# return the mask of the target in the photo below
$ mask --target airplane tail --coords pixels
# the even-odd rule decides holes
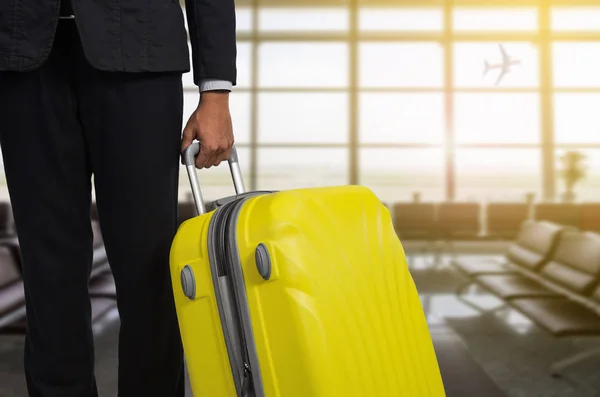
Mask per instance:
[[[485,76],[489,71],[490,69],[490,65],[488,61],[486,60],[485,59],[484,67],[484,71],[483,75]]]

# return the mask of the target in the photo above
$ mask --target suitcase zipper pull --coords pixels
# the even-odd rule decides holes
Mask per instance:
[[[244,376],[240,393],[240,397],[247,397],[250,390],[250,384],[251,374],[250,367],[248,363],[244,362]]]

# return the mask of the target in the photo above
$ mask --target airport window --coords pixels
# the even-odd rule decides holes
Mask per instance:
[[[360,175],[360,183],[372,189],[381,200],[391,202],[412,200],[414,193],[419,192],[421,200],[428,201],[439,201],[444,199],[444,186],[445,176],[444,172],[445,160],[443,150],[439,148],[361,148],[359,153]]]
[[[299,31],[303,32],[312,31],[344,31],[348,29],[349,11],[347,8],[326,8],[322,7],[308,8],[287,7],[285,8],[264,8],[259,11],[259,31],[274,31],[278,32],[287,31]]]
[[[558,198],[559,177],[543,152],[575,148],[600,154],[600,119],[597,115],[600,91],[600,5],[551,7],[551,30],[539,36],[542,20],[539,7],[501,8],[490,3],[480,7],[453,7],[450,16],[453,31],[445,36],[445,9],[434,2],[417,2],[413,5],[394,6],[389,2],[358,1],[356,21],[351,16],[351,9],[345,0],[326,1],[314,6],[283,3],[278,0],[260,0],[250,7],[248,2],[238,2],[236,21],[238,37],[237,58],[238,81],[230,100],[231,111],[240,158],[258,174],[247,176],[248,186],[254,188],[270,183],[284,185],[275,177],[260,177],[270,163],[260,157],[280,152],[288,163],[282,168],[301,177],[304,165],[294,166],[292,153],[297,150],[302,158],[320,153],[338,153],[340,157],[333,179],[343,183],[369,183],[392,199],[393,187],[388,188],[375,174],[378,154],[388,150],[414,162],[394,164],[390,180],[398,176],[406,186],[398,188],[405,198],[421,180],[432,197],[451,199],[455,192],[464,198],[467,184],[481,197],[486,197],[487,181],[470,176],[469,168],[481,155],[484,160],[489,153],[512,157],[511,162],[519,164],[522,155],[538,163],[523,162],[528,173],[548,185],[548,175],[554,175],[555,186],[550,186],[546,198]],[[191,72],[184,75],[184,124],[197,104],[198,94]],[[550,86],[543,86],[544,69],[541,61],[546,44],[551,46]],[[501,77],[502,50],[519,62]],[[493,167],[482,166],[477,172],[495,177]],[[422,172],[427,161],[433,161],[435,171]],[[356,61],[349,58],[354,44],[358,50]],[[209,177],[203,184],[216,183],[216,178]],[[356,152],[360,154],[358,163],[351,162]],[[447,63],[445,56],[452,56],[452,64]],[[383,181],[387,171],[380,167]],[[302,181],[288,182],[300,187]],[[589,192],[593,185],[583,182]],[[230,189],[227,177],[223,188]]]
[[[460,31],[532,31],[536,30],[538,26],[537,9],[533,8],[501,9],[486,8],[459,8],[454,10],[453,15],[453,26],[455,30]]]
[[[251,7],[247,6],[236,6],[236,33],[247,33],[253,30],[253,12]],[[184,24],[185,28],[189,31],[188,26],[187,15],[184,13],[186,12],[184,3],[182,4],[184,16]]]
[[[271,87],[284,87],[288,88],[297,87],[305,88],[310,87],[345,87],[348,83],[348,43],[340,42],[325,43],[319,42],[286,43],[278,42],[262,43],[259,47],[259,86],[264,88]]]
[[[600,7],[591,7],[557,7],[552,9],[551,20],[552,29],[556,31],[577,31],[581,32],[590,31],[600,31]]]
[[[258,143],[347,143],[348,137],[348,93],[325,93],[321,92],[301,93],[291,93],[260,93],[258,104]]]
[[[281,190],[308,187],[339,185],[347,185],[348,177],[348,162],[349,154],[347,149],[334,148],[259,148],[257,155],[257,188],[261,190]]]
[[[253,25],[253,15],[251,7],[243,6],[237,6],[236,9],[236,32],[248,32],[252,31]]]
[[[553,44],[553,53],[554,83],[556,87],[572,88],[576,87],[585,88],[600,88],[600,56],[600,42],[581,42],[566,41]]]
[[[252,62],[252,43],[245,41],[238,41],[237,46],[237,58],[236,62],[237,68],[237,88],[247,88],[251,86]]]
[[[237,145],[244,144],[246,145],[250,143],[251,139],[251,94],[247,92],[236,92],[230,95],[230,109],[234,131],[235,131],[235,140]]]
[[[199,99],[199,94],[196,87],[194,91],[190,90],[191,91],[184,92],[184,100],[183,123],[184,128],[190,116],[195,110],[197,107]]]
[[[443,87],[443,48],[439,43],[417,42],[410,43],[368,42],[362,42],[359,48],[360,63],[359,67],[361,87],[370,88],[376,87],[380,88],[403,87]]]
[[[456,152],[456,170],[457,200],[466,201],[524,201],[527,194],[532,193],[539,199],[541,190],[541,174],[540,170],[541,158],[540,151],[536,149],[482,149],[458,148]]]
[[[539,95],[535,93],[457,93],[455,97],[455,130],[457,144],[468,144],[483,143],[487,144],[538,143],[540,139],[540,126]]]
[[[371,144],[377,143],[381,144],[394,143],[441,144],[444,139],[445,122],[444,95],[440,93],[375,93],[367,92],[360,94],[359,110],[360,114],[359,120],[360,142]]]
[[[600,92],[596,93],[560,93],[555,95],[555,139],[558,144],[600,144]]]
[[[403,8],[381,7],[364,7],[360,9],[359,18],[359,29],[363,31],[370,31],[385,32],[393,31],[416,32],[424,32],[428,31],[437,32],[442,31],[444,26],[443,19],[443,10],[440,8]]]
[[[499,89],[520,87],[525,88],[539,86],[539,58],[538,49],[533,43],[511,42],[506,43],[490,42],[459,42],[454,45],[454,75],[456,87],[486,87]],[[502,69],[505,59],[510,62],[509,67],[516,70],[510,70],[505,74]]]

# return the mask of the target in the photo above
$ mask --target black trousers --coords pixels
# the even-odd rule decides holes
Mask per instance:
[[[109,260],[115,278],[121,322],[119,348],[119,397],[181,397],[184,391],[183,356],[169,273],[169,250],[177,225],[177,197],[183,103],[181,74],[128,74],[100,72],[86,62],[74,21],[64,20],[60,23],[50,59],[38,70],[24,73],[0,73],[0,139],[7,181],[22,253],[27,315],[27,330],[24,362],[28,388],[31,397],[96,397],[93,339],[88,285],[92,259],[92,234],[90,222],[91,178],[93,174],[99,218]]]

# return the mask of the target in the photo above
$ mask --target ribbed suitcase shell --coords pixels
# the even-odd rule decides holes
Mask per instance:
[[[429,331],[416,288],[410,275],[402,246],[395,233],[388,210],[369,189],[357,185],[293,190],[256,196],[246,200],[239,213],[235,231],[264,393],[265,397],[441,397],[445,394]],[[197,397],[237,397],[216,299],[207,251],[208,227],[213,212],[186,221],[179,230],[172,246],[171,267],[178,316],[193,393]],[[267,281],[258,273],[254,251],[261,242],[268,248],[272,264],[271,276]],[[187,265],[193,269],[197,290],[193,301],[184,295],[180,279],[181,270]]]

